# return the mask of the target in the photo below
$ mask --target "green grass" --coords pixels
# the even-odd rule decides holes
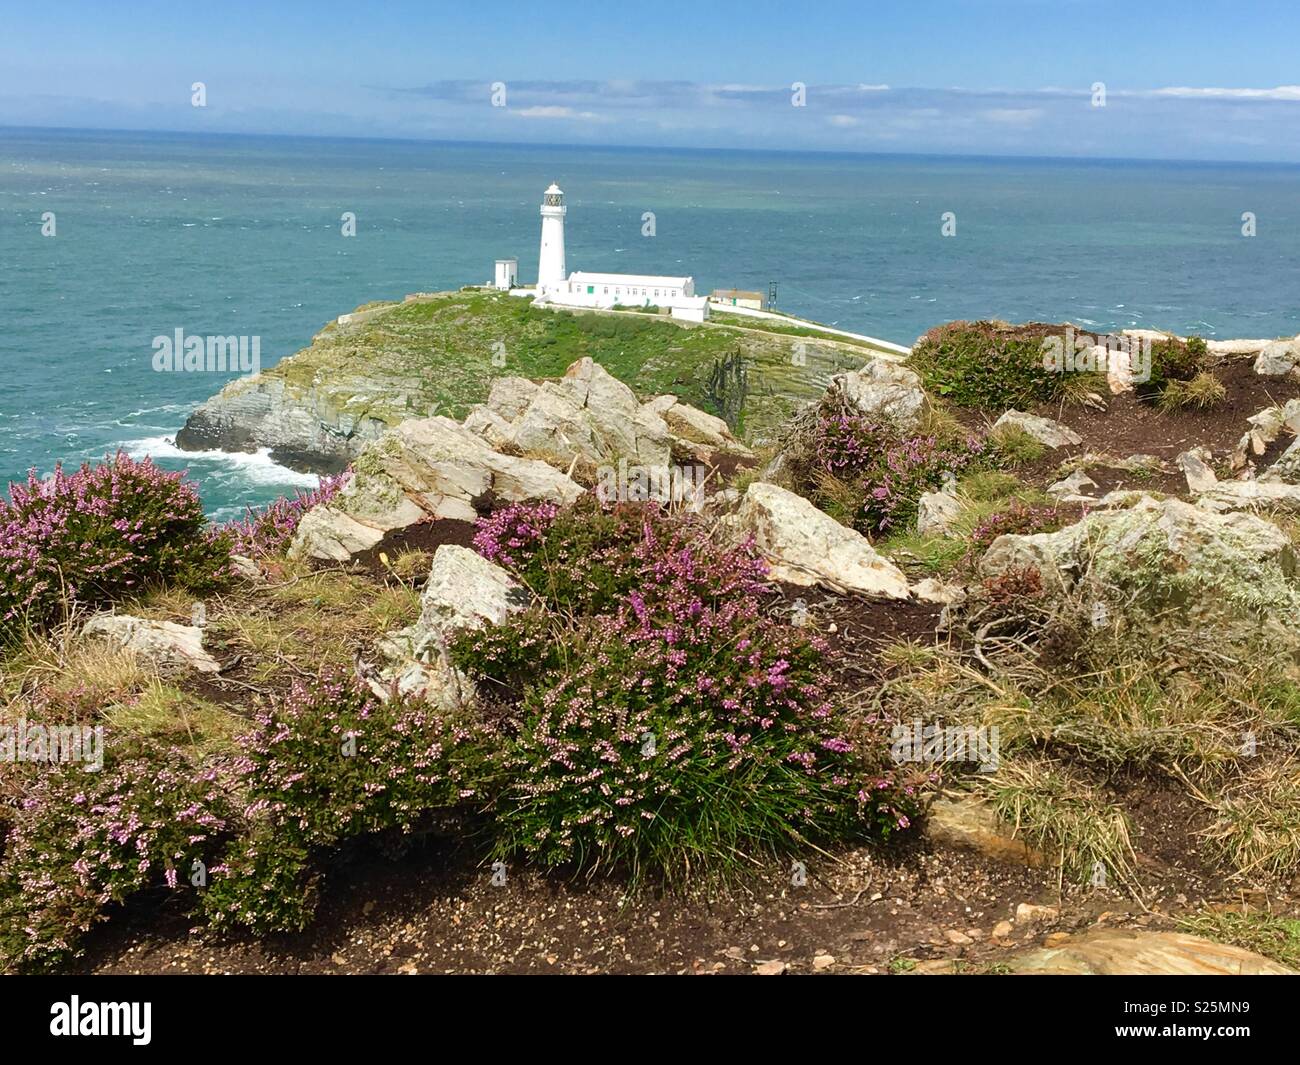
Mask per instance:
[[[930,576],[946,576],[954,572],[970,550],[972,533],[986,519],[1017,501],[1034,507],[1051,503],[1050,497],[1027,485],[1012,474],[997,470],[981,470],[964,475],[958,482],[958,494],[965,508],[952,524],[950,535],[920,535],[913,529],[901,530],[881,539],[876,545],[877,549],[906,570]]]
[[[786,322],[763,318],[752,318],[747,316],[710,308],[710,321],[717,325],[725,325],[788,336],[824,340],[859,346],[872,351],[884,350],[863,339],[843,335],[819,329],[814,325],[806,325],[793,319]]]
[[[1026,410],[1037,404],[1052,402],[1079,402],[1089,393],[1105,390],[1104,376],[1096,373],[1059,372],[1045,367],[1044,340],[1062,335],[1065,327],[1038,323],[1015,326],[990,321],[972,322],[956,321],[929,331],[914,347],[908,364],[919,373],[928,392],[959,406],[981,410],[994,416],[1012,408]]]
[[[1211,912],[1180,920],[1179,927],[1183,931],[1261,954],[1291,968],[1300,969],[1300,919],[1261,913]]]
[[[302,351],[265,372],[267,376],[284,380],[291,393],[308,393],[325,412],[394,425],[407,418],[427,416],[431,409],[458,419],[486,397],[494,377],[515,375],[534,379],[559,377],[573,361],[588,355],[644,397],[667,393],[720,416],[739,406],[746,428],[760,434],[780,424],[799,406],[822,393],[833,373],[863,365],[846,337],[834,346],[807,344],[802,358],[796,358],[796,337],[767,330],[746,332],[726,325],[682,324],[665,316],[640,313],[601,313],[535,308],[526,299],[482,291],[462,291],[372,307],[363,318],[346,325],[331,323]],[[748,393],[737,406],[734,396],[718,394],[712,379],[716,364],[739,352],[748,374]]]
[[[1032,759],[1019,759],[1003,766],[996,775],[976,778],[976,786],[992,803],[1000,820],[1012,827],[1016,835],[1056,862],[1060,878],[1077,884],[1089,881],[1098,863],[1112,887],[1132,884],[1136,858],[1132,843],[1132,820],[1121,806],[1109,801],[1063,765]]]

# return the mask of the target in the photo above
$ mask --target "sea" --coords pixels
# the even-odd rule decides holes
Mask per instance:
[[[258,454],[185,453],[172,442],[189,412],[234,375],[155,371],[154,339],[183,334],[258,337],[264,368],[302,348],[327,321],[363,303],[490,281],[495,258],[518,257],[521,281],[536,277],[541,193],[554,180],[566,192],[568,269],[692,275],[698,291],[735,287],[775,293],[779,309],[903,344],[950,319],[1068,320],[1093,331],[1145,326],[1210,337],[1272,337],[1300,333],[1300,167],[1291,165],[608,148],[0,128],[0,484],[125,451],[191,475],[213,520],[224,520],[317,483]]]

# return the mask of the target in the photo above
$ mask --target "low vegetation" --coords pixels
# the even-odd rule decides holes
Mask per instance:
[[[1048,327],[958,322],[926,335],[914,360],[934,401],[910,431],[846,407],[834,389],[794,417],[772,455],[789,485],[862,534],[911,577],[943,576],[965,596],[947,604],[834,602],[861,612],[841,644],[834,625],[798,622],[754,544],[724,538],[711,515],[652,504],[496,505],[477,521],[472,548],[528,590],[528,606],[502,621],[453,634],[440,667],[456,667],[474,697],[426,700],[379,679],[377,645],[418,619],[431,550],[390,544],[350,566],[317,567],[287,555],[301,515],[337,492],[338,480],[220,528],[208,528],[192,484],[125,456],[14,487],[0,509],[0,710],[7,722],[104,727],[103,769],[15,762],[0,778],[0,970],[50,969],[68,963],[96,923],[144,898],[189,916],[206,935],[268,936],[309,927],[338,864],[368,849],[399,855],[423,836],[454,837],[477,861],[523,863],[563,877],[610,877],[629,890],[738,879],[772,861],[896,838],[921,823],[927,796],[938,788],[977,796],[1048,865],[1062,893],[1096,881],[1147,902],[1149,834],[1168,831],[1188,862],[1234,883],[1283,884],[1300,874],[1300,683],[1294,645],[1277,627],[1234,633],[1109,616],[1081,593],[1049,595],[1035,565],[983,577],[979,562],[999,536],[1057,531],[1081,518],[1042,487],[1072,469],[1021,428],[987,426],[1001,410],[1082,401],[1097,379],[1043,370],[1041,342]],[[357,352],[386,335],[403,349],[456,334],[457,315],[473,312],[462,339],[472,356],[436,387],[453,405],[467,401],[496,371],[481,320],[511,327],[511,371],[541,377],[588,353],[652,391],[708,392],[701,361],[735,356],[736,330],[690,330],[652,315],[567,315],[473,292],[382,309]],[[1240,594],[1260,609],[1294,601],[1294,579],[1269,564],[1233,572],[1231,593],[1142,565],[1159,546],[1138,529],[1124,559],[1093,561],[1119,590],[1159,602]],[[106,606],[149,620],[192,624],[197,600],[205,607],[204,646],[222,661],[221,674],[200,677],[79,634],[87,615]],[[1156,344],[1152,384],[1140,394],[1172,420],[1225,398],[1200,341]],[[903,766],[890,758],[891,725],[916,721],[997,732],[996,764]],[[1184,926],[1297,965],[1297,923],[1289,917],[1212,911],[1184,918]],[[921,495],[942,490],[957,502],[946,528],[917,531]],[[926,627],[890,641],[877,629],[921,618]],[[1296,542],[1300,525],[1283,515],[1277,522]],[[305,374],[315,355],[279,372]]]
[[[8,501],[0,501],[0,646],[13,643],[27,629],[42,629],[66,616],[71,602],[87,608],[102,606],[152,585],[169,584],[201,592],[219,584],[230,564],[230,540],[224,533],[209,534],[198,495],[184,477],[158,469],[147,459],[140,462],[121,453],[98,466],[86,465],[71,475],[60,468],[46,481],[31,474],[26,485],[10,485]]]

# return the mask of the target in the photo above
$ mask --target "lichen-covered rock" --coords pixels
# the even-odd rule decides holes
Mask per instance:
[[[1282,455],[1259,476],[1259,480],[1263,482],[1279,482],[1291,485],[1300,484],[1300,436],[1289,445]]]
[[[539,386],[526,378],[511,376],[499,378],[493,381],[485,406],[500,416],[507,422],[512,422],[522,414],[536,393]]]
[[[495,502],[573,502],[585,491],[575,481],[541,460],[504,455],[490,447],[482,438],[448,418],[410,419],[367,447],[356,460],[352,477],[330,502],[312,509],[302,520],[289,553],[294,556],[343,561],[378,544],[386,533],[432,518],[473,521],[481,510]]]
[[[1082,442],[1082,437],[1067,426],[1051,419],[1015,410],[1008,410],[994,424],[994,429],[1009,425],[1021,429],[1046,447],[1054,448],[1077,445]]]
[[[1258,480],[1218,482],[1201,493],[1197,499],[1197,506],[1221,513],[1231,511],[1275,511],[1300,512],[1300,485],[1290,484],[1279,479],[1267,480],[1262,478]]]
[[[713,464],[722,455],[752,457],[752,452],[735,438],[725,420],[686,404],[671,395],[657,397],[643,405],[643,410],[657,415],[663,419],[673,439],[674,451]]]
[[[1268,343],[1262,350],[1255,361],[1254,369],[1257,374],[1272,376],[1280,376],[1294,374],[1300,361],[1300,342],[1293,340],[1281,340]]]
[[[724,520],[741,535],[752,537],[756,547],[769,564],[772,579],[801,586],[821,585],[834,590],[903,599],[909,596],[908,582],[900,569],[878,554],[864,536],[838,523],[801,496],[773,484],[756,481],[749,486],[735,515]]]
[[[443,544],[436,551],[422,596],[420,617],[412,626],[390,634],[379,644],[379,650],[391,663],[370,686],[383,697],[395,690],[403,694],[420,694],[447,709],[469,703],[475,686],[448,661],[447,642],[450,636],[465,629],[498,624],[528,605],[530,595],[503,568],[464,547]]]
[[[1098,487],[1097,483],[1082,469],[1077,469],[1067,477],[1050,485],[1046,490],[1047,494],[1063,502],[1068,501],[1072,502],[1081,501],[1096,502],[1087,492]]]
[[[1183,472],[1189,491],[1195,494],[1213,489],[1218,484],[1218,479],[1210,465],[1211,456],[1207,449],[1199,447],[1180,454],[1177,458],[1175,464]]]
[[[933,603],[945,606],[958,604],[966,600],[966,591],[961,585],[942,581],[932,577],[927,577],[910,586],[910,591],[913,597],[920,601]]]
[[[183,667],[203,673],[218,673],[222,667],[203,647],[203,630],[196,626],[187,626],[165,621],[156,621],[128,615],[104,614],[90,619],[82,630],[82,636],[90,638],[102,638],[120,647],[131,651],[163,668]]]
[[[874,420],[892,425],[901,432],[913,432],[920,426],[925,407],[926,399],[919,376],[904,364],[876,357],[858,370],[836,375],[832,380],[831,391],[838,393],[848,404],[862,414]]]
[[[916,529],[919,535],[943,535],[949,532],[953,524],[961,515],[963,508],[959,499],[951,492],[926,492],[921,495],[918,502]]]
[[[414,625],[389,637],[384,647],[407,657],[425,659],[440,651],[448,634],[465,628],[500,624],[511,614],[524,608],[530,600],[526,590],[511,577],[505,569],[465,547],[443,544],[435,553],[421,601],[421,616]]]
[[[464,425],[497,448],[538,457],[557,467],[591,477],[602,466],[611,466],[621,460],[644,467],[665,468],[676,458],[712,463],[722,454],[749,457],[753,454],[733,436],[725,421],[682,402],[672,395],[658,396],[642,405],[633,391],[588,357],[574,362],[559,380],[535,383],[516,377],[498,379],[493,386],[487,402],[471,412]]]
[[[1266,452],[1268,445],[1274,442],[1285,428],[1296,434],[1300,434],[1300,399],[1291,399],[1281,406],[1273,406],[1260,411],[1246,420],[1250,427],[1240,440],[1231,459],[1232,469],[1240,471],[1246,467],[1251,456],[1261,456]]]
[[[1114,612],[1145,620],[1173,618],[1247,630],[1266,628],[1284,633],[1293,626],[1300,601],[1297,561],[1290,540],[1276,525],[1246,513],[1221,514],[1175,499],[1156,500],[1148,496],[1127,509],[1093,512],[1076,524],[1052,533],[1001,536],[990,545],[979,565],[980,576],[991,577],[1031,567],[1039,572],[1047,594],[1071,593],[1088,601],[1109,603]]]

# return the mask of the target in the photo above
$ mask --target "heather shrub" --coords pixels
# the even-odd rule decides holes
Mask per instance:
[[[251,732],[240,740],[242,754],[235,771],[243,802],[241,834],[214,873],[203,903],[214,928],[243,926],[259,934],[302,929],[314,913],[322,854],[349,839],[383,833],[408,834],[427,821],[433,811],[450,811],[479,800],[495,742],[490,729],[443,713],[422,699],[402,695],[383,701],[349,673],[325,671],[318,680],[297,683],[287,697],[268,700],[258,711]]]
[[[146,889],[171,889],[188,893],[197,870],[212,866],[228,824],[229,808],[215,770],[197,771],[172,749],[149,746],[122,752],[107,751],[104,767],[94,773],[72,762],[42,771],[12,825],[0,869],[0,969],[45,968],[76,955],[81,937],[105,917],[105,908]]]
[[[767,618],[760,607],[766,568],[748,544],[722,549],[711,542],[696,517],[646,504],[607,508],[581,504],[560,513],[513,564],[537,586],[561,590],[551,605],[568,613],[552,619],[550,650],[539,648],[528,657],[547,663],[526,683],[503,748],[494,816],[499,854],[523,853],[542,864],[616,868],[640,876],[668,877],[735,864],[745,855],[785,850],[805,840],[875,836],[906,825],[911,806],[867,736],[856,736],[830,695],[824,673],[824,644]],[[464,634],[452,643],[453,660],[479,675],[505,679],[516,633],[545,634],[544,626],[520,616],[493,632]],[[591,550],[611,577],[585,586],[575,543]],[[560,571],[558,582],[545,572],[549,565]]]
[[[1044,366],[1044,338],[1061,333],[1064,327],[1035,324],[1017,326],[987,321],[974,322],[958,321],[930,330],[915,344],[908,364],[920,375],[927,391],[961,406],[998,414],[1010,408],[1027,409],[1037,404],[1068,400],[1102,382],[1100,374],[1060,373]]]
[[[971,436],[962,449],[943,447],[932,437],[916,437],[886,451],[880,460],[862,479],[863,502],[855,524],[864,532],[881,533],[908,526],[915,522],[920,495],[937,489],[979,460],[984,451],[984,443],[977,437]]]
[[[453,664],[482,685],[486,696],[497,702],[518,703],[527,687],[549,672],[563,667],[569,655],[576,651],[572,644],[572,632],[543,608],[529,608],[505,619],[501,624],[487,627],[468,627],[452,635],[448,642],[448,650]]]
[[[860,413],[822,405],[817,411],[791,454],[790,467],[796,486],[820,506],[866,533],[877,534],[904,528],[915,521],[920,496],[983,461],[988,447],[984,439],[973,434],[950,443],[929,435],[900,438],[894,429],[875,422]]]
[[[596,615],[616,607],[628,594],[642,585],[667,558],[691,550],[692,543],[701,535],[702,526],[695,517],[652,503],[620,503],[608,506],[589,494],[563,510],[551,504],[509,506],[482,521],[474,545],[482,555],[506,567],[552,609],[564,615]],[[755,564],[751,557],[736,575],[709,568],[708,577],[716,582],[715,593],[721,593],[752,576]],[[704,570],[695,570],[695,577],[702,578]]]
[[[162,471],[148,459],[137,461],[121,453],[97,466],[83,465],[77,473],[67,475],[60,466],[49,479],[41,480],[32,471],[26,484],[11,484],[8,502],[0,500],[0,644],[16,638],[23,622],[41,628],[61,618],[65,603],[96,607],[139,591],[148,584],[171,583],[201,592],[215,584],[229,567],[229,538],[208,530],[196,490],[181,474]]]
[[[244,518],[227,523],[223,528],[230,538],[233,553],[255,559],[281,555],[286,553],[296,533],[302,517],[315,506],[329,502],[349,479],[347,473],[332,477],[323,477],[318,487],[310,492],[299,491],[293,498],[283,498],[260,510],[249,507]]]
[[[529,691],[523,710],[524,724],[502,758],[505,782],[496,816],[500,853],[524,852],[543,864],[617,867],[636,877],[649,874],[673,879],[694,870],[730,866],[744,855],[787,850],[800,842],[881,835],[907,824],[908,806],[895,790],[891,771],[866,759],[829,701],[819,670],[820,648],[768,623],[727,617],[727,637],[715,646],[706,626],[693,632],[658,628],[628,613],[602,620],[570,667]]]
[[[975,526],[969,537],[970,545],[965,560],[966,564],[974,564],[1000,535],[1027,535],[1058,530],[1070,520],[1059,507],[1052,505],[1036,505],[1014,498],[1006,507],[987,516]]]
[[[1201,338],[1194,337],[1184,341],[1174,337],[1169,337],[1152,344],[1150,373],[1147,380],[1136,385],[1135,389],[1138,397],[1147,401],[1159,403],[1164,395],[1172,389],[1175,396],[1182,390],[1177,387],[1180,383],[1187,383],[1209,371],[1210,362],[1207,343]],[[1174,400],[1166,406],[1179,406]]]

